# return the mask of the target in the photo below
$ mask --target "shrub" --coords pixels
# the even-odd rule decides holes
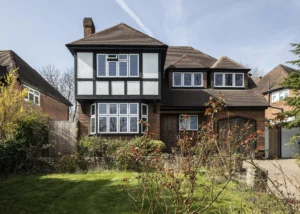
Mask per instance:
[[[49,124],[48,117],[38,112],[30,111],[25,115],[18,120],[18,127],[15,132],[14,137],[8,140],[0,140],[0,172],[5,173],[34,170],[35,171],[39,171],[43,169],[39,166],[41,163],[39,159],[44,149],[47,148],[48,124]]]
[[[126,169],[139,170],[139,166],[140,166],[139,162],[144,161],[148,162],[147,161],[147,157],[150,156],[154,156],[161,152],[165,145],[162,141],[152,139],[152,138],[146,135],[141,137],[137,137],[128,142],[118,149],[115,155],[117,165],[119,168]]]

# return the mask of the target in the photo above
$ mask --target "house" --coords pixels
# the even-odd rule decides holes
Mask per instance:
[[[249,69],[225,56],[217,59],[189,46],[169,46],[123,23],[114,26],[96,33],[92,18],[85,18],[83,22],[85,37],[66,45],[74,57],[76,89],[75,95],[78,102],[79,120],[79,135],[123,136],[130,137],[143,134],[146,128],[139,123],[139,119],[149,122],[148,131],[155,133],[155,137],[162,140],[166,145],[168,151],[176,142],[176,137],[183,124],[181,114],[189,114],[186,123],[187,130],[198,130],[200,124],[208,119],[203,115],[206,108],[204,105],[208,100],[210,96],[217,96],[223,94],[227,100],[226,108],[233,113],[232,123],[239,125],[249,121],[253,124],[253,131],[258,129],[263,130],[265,121],[264,112],[268,104],[248,74]],[[224,127],[227,116],[225,113],[218,116],[219,127]],[[256,149],[264,151],[264,138],[260,138],[256,145]]]
[[[270,106],[265,112],[266,119],[271,120],[275,118],[277,114],[283,111],[291,110],[291,107],[286,105],[286,103],[282,100],[285,98],[294,96],[293,91],[288,89],[284,89],[281,84],[286,77],[290,74],[294,72],[300,72],[285,65],[280,64],[273,69],[263,77],[261,78],[257,84],[258,88],[263,94],[266,100],[269,102]],[[279,157],[286,158],[293,157],[295,154],[300,152],[300,148],[298,143],[294,143],[293,145],[287,145],[290,141],[290,139],[293,135],[300,134],[299,128],[288,129],[282,128],[273,128],[266,131],[266,154],[268,158]]]
[[[5,74],[10,71],[18,68],[18,80],[22,88],[24,87],[28,89],[28,95],[25,99],[26,103],[28,103],[28,106],[40,111],[48,115],[51,120],[69,120],[69,107],[73,105],[57,90],[49,83],[35,70],[13,51],[11,50],[6,50],[4,51],[0,51],[0,76]]]

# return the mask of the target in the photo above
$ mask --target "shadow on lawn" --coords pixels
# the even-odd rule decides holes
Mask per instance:
[[[118,189],[117,185],[121,182],[121,177],[107,176],[101,176],[100,172],[99,174],[82,174],[56,175],[43,176],[39,175],[19,176],[15,176],[5,180],[0,183],[0,214],[13,213],[91,213],[133,213],[135,210],[125,193]]]

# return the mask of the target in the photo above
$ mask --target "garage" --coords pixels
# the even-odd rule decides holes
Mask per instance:
[[[300,139],[295,140],[291,142],[290,143],[292,137],[296,135],[300,136],[300,132],[299,128],[286,129],[282,128],[281,131],[281,157],[284,158],[289,158],[294,157],[295,154],[300,153],[300,147],[298,142],[300,142]]]

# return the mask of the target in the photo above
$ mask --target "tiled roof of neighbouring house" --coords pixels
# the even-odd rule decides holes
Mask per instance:
[[[35,70],[31,67],[20,57],[14,52],[10,50],[5,50],[7,51],[0,51],[0,66],[6,67],[7,71],[13,70],[14,69],[19,68],[18,72],[20,81],[29,86],[35,88],[39,91],[58,100],[63,103],[69,106],[72,106],[72,104],[57,90],[49,83]]]
[[[166,46],[166,45],[158,40],[147,35],[129,26],[124,23],[119,24],[101,31],[95,33],[91,35],[70,43],[67,45],[118,45],[147,46]]]
[[[186,63],[187,60],[192,60],[193,62],[193,66],[199,66],[199,68],[205,67],[208,68],[212,66],[217,60],[214,58],[192,47],[188,46],[169,46],[167,52],[167,54],[165,64],[165,69],[170,68],[172,68],[172,65],[177,62],[182,58],[185,56],[184,62]]]
[[[224,56],[223,56],[215,62],[211,67],[212,68],[231,69],[248,69],[248,68],[234,61],[228,57]]]
[[[268,73],[263,77],[261,79],[257,84],[258,88],[262,93],[266,92],[270,90],[280,89],[284,87],[281,86],[281,84],[284,80],[285,76],[286,77],[293,72],[300,72],[296,70],[287,66],[280,64],[277,66]]]

